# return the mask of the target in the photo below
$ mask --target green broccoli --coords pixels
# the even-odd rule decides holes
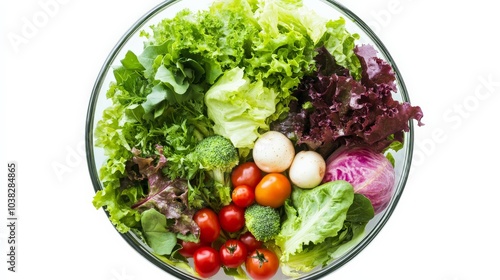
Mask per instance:
[[[231,201],[231,194],[230,173],[235,166],[239,163],[239,157],[238,152],[230,140],[220,135],[212,135],[201,140],[197,145],[192,153],[188,157],[188,161],[198,163],[200,169],[205,171],[205,173],[213,179],[213,186],[206,185],[207,187],[201,190],[202,200],[213,209],[217,210],[221,207],[230,203]],[[191,191],[191,194],[195,194],[196,192]],[[190,199],[195,200],[195,198],[191,198]]]
[[[214,181],[226,186],[226,176],[239,162],[238,152],[230,140],[220,135],[213,135],[205,138],[196,145],[194,152],[195,156],[201,166],[201,168],[211,172]]]
[[[265,242],[274,238],[280,231],[280,216],[277,210],[271,207],[254,204],[245,209],[245,223],[247,228],[254,236],[257,240]]]

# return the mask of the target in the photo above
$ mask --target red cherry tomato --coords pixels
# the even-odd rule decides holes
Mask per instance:
[[[287,177],[280,173],[270,173],[265,175],[256,187],[255,190],[255,199],[258,204],[265,206],[269,206],[275,208],[282,206],[287,198],[291,196],[291,184]]]
[[[236,232],[240,230],[244,227],[245,223],[244,213],[244,209],[232,203],[224,207],[223,206],[218,215],[219,217],[219,221],[221,228],[228,232]]]
[[[224,266],[228,268],[236,268],[243,264],[245,261],[248,253],[244,243],[238,240],[230,239],[223,244],[220,248],[219,251],[221,263]]]
[[[247,162],[239,165],[234,168],[231,174],[231,181],[234,187],[242,185],[246,185],[252,188],[255,188],[262,178],[262,172],[257,166],[254,162]]]
[[[204,243],[198,242],[198,243],[186,241],[183,240],[178,243],[182,246],[182,249],[179,250],[179,253],[186,258],[194,257],[193,256],[195,251],[204,245],[202,244]]]
[[[259,280],[266,280],[271,278],[277,273],[279,266],[279,262],[278,258],[275,253],[267,249],[257,249],[250,254],[247,258],[245,264],[246,270],[252,279]]]
[[[194,266],[195,270],[200,276],[204,278],[208,278],[214,276],[219,271],[220,267],[220,259],[218,251],[211,247],[203,246],[195,251],[194,256],[193,254]]]
[[[239,237],[239,239],[247,248],[248,253],[250,253],[257,249],[261,248],[263,242],[258,240],[253,236],[251,232],[246,232]]]
[[[233,203],[240,207],[244,208],[249,206],[253,204],[255,201],[255,197],[254,188],[251,187],[246,185],[240,185],[235,188],[232,192],[232,199]]]
[[[200,242],[205,243],[210,243],[214,241],[219,237],[220,231],[220,226],[217,214],[212,210],[208,208],[204,208],[197,211],[194,216],[193,219],[200,229]]]

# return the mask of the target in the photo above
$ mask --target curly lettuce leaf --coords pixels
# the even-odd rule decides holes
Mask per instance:
[[[327,30],[321,40],[321,44],[318,44],[317,47],[325,47],[334,58],[337,64],[344,67],[349,70],[351,75],[356,79],[359,80],[361,76],[361,65],[359,60],[354,51],[356,41],[360,38],[358,34],[352,34],[347,31],[345,27],[345,19],[342,17],[336,20],[330,20],[327,24]]]
[[[132,203],[143,196],[142,188],[132,188],[125,190],[120,190],[119,180],[118,179],[110,181],[103,182],[104,188],[95,195],[92,202],[95,208],[105,207],[105,209],[108,213],[109,219],[119,232],[123,233],[128,231],[132,228],[138,226],[140,219],[140,214],[138,211],[131,208]]]
[[[294,88],[298,86],[302,77],[314,70],[315,43],[308,31],[316,30],[316,25],[305,26],[303,22],[305,12],[300,1],[260,1],[254,15],[259,25],[260,32],[254,37],[250,56],[245,61],[244,67],[246,75],[252,80],[262,80],[265,87],[272,88],[278,92],[278,100],[275,113],[269,118],[268,122],[282,118],[288,111],[288,104],[293,98],[291,94]]]
[[[241,64],[251,44],[251,39],[258,31],[253,18],[248,14],[248,10],[228,9],[213,9],[209,11],[202,11],[195,13],[187,9],[180,12],[174,17],[165,19],[151,27],[152,34],[143,31],[143,36],[150,38],[145,49],[152,48],[156,50],[161,47],[161,52],[153,54],[161,57],[161,64],[155,69],[153,62],[157,57],[153,58],[151,54],[146,56],[150,59],[146,64],[153,65],[152,72],[157,71],[161,66],[166,67],[162,70],[162,76],[167,68],[174,76],[173,86],[183,86],[178,77],[186,77],[187,82],[212,85],[218,77],[225,71]]]
[[[351,76],[349,71],[337,63],[335,57],[324,47],[320,48],[316,60],[318,64],[318,70],[314,75],[304,78],[301,85],[295,93],[297,100],[287,121],[282,124],[272,125],[275,129],[294,134],[300,144],[305,144],[312,149],[323,149],[319,152],[326,157],[336,148],[343,145],[370,145],[374,150],[382,152],[396,141],[403,143],[404,132],[409,131],[409,121],[416,119],[421,126],[422,111],[420,107],[411,105],[407,102],[400,102],[393,99],[392,95],[396,89],[394,72],[388,63],[376,56],[376,51],[369,45],[355,47],[354,52],[361,62],[361,80],[357,80]]]
[[[124,139],[123,130],[119,125],[124,115],[125,107],[119,103],[104,110],[103,117],[99,122],[95,132],[96,140],[96,146],[106,147],[105,154],[109,159],[102,165],[99,171],[99,178],[104,188],[97,192],[94,197],[92,202],[95,208],[99,208],[104,207],[108,213],[109,219],[119,232],[126,232],[131,228],[137,226],[140,220],[140,213],[131,208],[132,204],[144,195],[141,186],[132,186],[126,189],[121,188],[120,180],[125,176],[127,161],[130,156],[130,144]]]

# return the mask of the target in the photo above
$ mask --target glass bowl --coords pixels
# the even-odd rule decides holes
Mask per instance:
[[[140,54],[143,48],[144,38],[139,36],[140,32],[166,18],[170,18],[186,7],[192,10],[204,9],[208,7],[211,1],[185,0],[167,0],[155,7],[136,22],[132,26],[123,36],[112,50],[101,68],[91,94],[88,110],[86,126],[86,143],[87,161],[93,187],[96,192],[104,188],[99,177],[99,170],[107,159],[102,149],[95,146],[94,130],[104,111],[112,103],[105,97],[110,83],[114,80],[113,67],[119,64],[129,50]],[[404,189],[410,169],[413,149],[413,124],[409,121],[409,131],[405,132],[403,148],[394,154],[396,176],[394,193],[386,209],[374,217],[366,227],[364,238],[347,252],[323,268],[318,268],[297,278],[304,279],[317,279],[331,273],[345,264],[357,255],[374,239],[384,226],[395,209]],[[346,21],[346,28],[351,34],[356,33],[360,35],[357,44],[368,43],[375,47],[379,56],[390,64],[395,72],[397,91],[393,96],[394,99],[404,102],[410,102],[406,87],[399,71],[393,59],[379,38],[361,19],[348,9],[335,1],[325,0],[305,0],[303,4],[313,9],[320,15],[329,19],[336,19],[342,16]],[[189,271],[172,266],[153,253],[151,249],[134,232],[130,231],[126,233],[119,233],[130,246],[151,262],[166,272],[180,279],[198,279]],[[221,270],[214,278],[220,279],[229,278]],[[279,272],[273,279],[284,279],[288,278]]]

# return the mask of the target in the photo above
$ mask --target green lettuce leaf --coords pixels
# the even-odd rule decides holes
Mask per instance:
[[[366,225],[374,216],[374,210],[369,199],[360,194],[354,194],[353,201],[348,210],[344,221],[342,227],[335,236],[327,236],[324,241],[316,244],[311,243],[303,245],[303,251],[286,256],[286,260],[282,257],[281,269],[284,274],[291,277],[297,277],[318,267],[322,267],[334,260],[340,257],[361,241],[364,235]]]
[[[131,208],[131,203],[126,201],[134,201],[139,199],[143,194],[141,188],[131,188],[125,191],[119,190],[119,184],[117,180],[113,181],[103,182],[104,186],[104,189],[96,193],[93,199],[93,205],[97,208],[106,207],[110,220],[119,232],[126,232],[139,224],[140,218],[140,213],[137,211]]]
[[[286,218],[282,224],[282,228],[275,241],[282,251],[281,261],[287,262],[290,256],[302,252],[309,244],[318,244],[324,242],[327,238],[337,236],[338,232],[344,227],[344,223],[349,208],[353,202],[354,198],[354,191],[352,185],[345,181],[338,180],[326,183],[315,188],[311,189],[307,189],[293,188],[291,202],[285,203],[285,208]]]
[[[338,18],[340,19],[328,21],[326,25],[326,31],[320,41],[318,46],[324,46],[334,57],[337,64],[349,69],[351,75],[358,80],[361,78],[361,64],[358,58],[354,52],[356,41],[360,38],[358,34],[352,34],[347,31],[345,27],[345,18]]]
[[[326,24],[327,20],[317,14],[315,11],[304,6],[301,0],[282,0],[280,1],[268,1],[262,2],[258,11],[259,17],[258,21],[260,25],[267,34],[271,36],[277,36],[281,35],[283,29],[290,31],[295,31],[310,38],[315,45],[318,42],[326,31]]]
[[[141,222],[143,235],[145,238],[148,244],[153,250],[156,254],[165,255],[170,255],[172,251],[177,243],[177,235],[167,230],[167,220],[166,216],[152,208],[143,212],[141,216]]]
[[[215,133],[226,137],[232,141],[233,145],[237,148],[253,148],[253,144],[259,135],[259,130],[268,131],[269,127],[266,121],[269,116],[275,112],[276,100],[277,94],[274,90],[264,87],[262,81],[252,82],[244,76],[244,70],[241,68],[234,68],[223,75],[205,94],[205,102],[209,118],[213,120],[215,124],[213,128]]]
[[[280,267],[284,275],[292,277],[298,277],[316,268],[325,266],[333,260],[341,256],[351,248],[360,242],[364,235],[365,224],[357,224],[346,222],[343,227],[336,236],[327,238],[320,244],[306,246],[302,252],[289,256],[286,262],[282,262]]]

